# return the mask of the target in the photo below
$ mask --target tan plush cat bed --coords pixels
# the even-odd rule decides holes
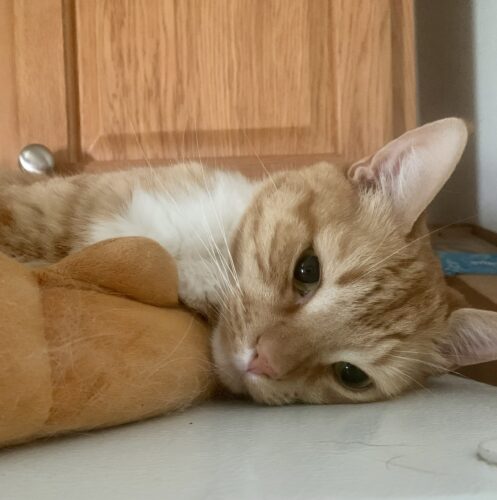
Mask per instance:
[[[214,388],[214,377],[211,368],[207,325],[178,303],[176,270],[173,260],[158,244],[143,238],[122,238],[97,244],[46,268],[32,270],[0,254],[0,446],[57,433],[121,424],[184,407],[211,394]]]

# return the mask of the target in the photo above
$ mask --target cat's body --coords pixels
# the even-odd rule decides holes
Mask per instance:
[[[196,164],[160,169],[139,169],[111,174],[87,175],[45,181],[0,182],[0,250],[23,261],[52,262],[91,243],[113,237],[137,235],[154,238],[172,254],[179,268],[181,300],[207,315],[214,322],[213,355],[220,378],[234,393],[247,393],[258,401],[275,404],[299,401],[318,403],[371,401],[391,397],[423,383],[426,377],[465,364],[492,359],[497,356],[497,314],[464,308],[444,282],[441,269],[431,249],[422,213],[455,168],[466,143],[467,131],[461,119],[447,119],[413,130],[379,150],[376,154],[345,169],[325,162],[297,171],[279,173],[263,181],[253,182],[239,175],[213,171]]]
[[[197,162],[153,169],[142,168],[96,175],[80,175],[72,177],[47,179],[32,184],[7,182],[0,186],[0,204],[3,222],[0,226],[0,250],[16,259],[36,264],[55,262],[70,253],[102,240],[125,236],[144,236],[155,240],[165,247],[175,259],[178,267],[180,297],[188,305],[207,315],[218,309],[222,299],[219,281],[220,269],[225,270],[230,261],[228,246],[233,233],[250,202],[259,182],[249,180],[237,173],[207,169]]]

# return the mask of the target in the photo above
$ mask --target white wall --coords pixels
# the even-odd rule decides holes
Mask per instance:
[[[476,105],[476,142],[477,164],[477,193],[479,221],[482,226],[497,232],[497,0],[474,0],[473,4],[474,14],[474,46]]]
[[[474,124],[475,133],[459,166],[454,175],[432,205],[430,212],[431,222],[439,224],[449,224],[457,221],[474,222],[497,232],[497,0],[416,0],[418,71],[419,122],[423,123],[446,116],[456,115],[464,117]]]

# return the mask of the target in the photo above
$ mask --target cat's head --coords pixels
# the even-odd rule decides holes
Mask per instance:
[[[460,158],[467,140],[467,129],[462,120],[452,118],[429,124],[409,132],[385,146],[372,156],[347,168],[321,163],[305,169],[281,173],[266,181],[254,198],[231,242],[231,250],[237,277],[232,284],[231,298],[222,308],[213,339],[214,355],[221,379],[233,392],[248,394],[260,403],[279,404],[302,401],[315,403],[364,402],[392,397],[410,388],[422,385],[427,376],[440,373],[457,366],[491,358],[497,354],[497,313],[459,308],[443,278],[439,264],[431,249],[423,212],[451,174]]]

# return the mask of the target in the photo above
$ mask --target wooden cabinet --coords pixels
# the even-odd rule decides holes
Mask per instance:
[[[152,161],[210,158],[212,163],[230,163],[260,170],[259,158],[272,167],[287,163],[305,163],[320,157],[352,159],[364,156],[415,123],[415,108],[412,0],[0,0],[0,163],[3,168],[15,168],[19,148],[31,142],[43,143],[56,152],[57,161],[70,170],[81,164],[100,169],[144,160],[145,156]]]

